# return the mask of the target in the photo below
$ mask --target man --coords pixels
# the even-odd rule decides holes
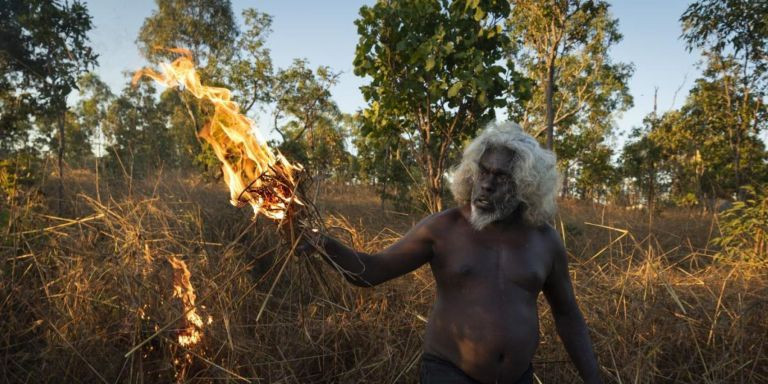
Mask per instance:
[[[585,322],[575,300],[569,276],[565,250],[555,230],[547,224],[556,211],[555,198],[559,181],[553,153],[543,149],[515,123],[491,124],[466,148],[461,163],[452,175],[451,190],[460,206],[426,217],[393,245],[376,254],[358,252],[327,236],[320,236],[317,247],[323,251],[325,260],[337,267],[351,283],[361,286],[373,286],[412,271],[426,263],[430,264],[437,285],[437,297],[428,322],[420,374],[421,383],[532,383],[532,360],[539,341],[537,298],[540,292],[544,293],[551,307],[558,333],[584,381],[588,383],[600,383],[599,370]]]

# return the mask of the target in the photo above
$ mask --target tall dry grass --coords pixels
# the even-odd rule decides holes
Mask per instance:
[[[3,382],[58,383],[252,382],[259,383],[415,383],[425,323],[435,293],[428,267],[373,289],[351,288],[330,269],[312,259],[291,257],[290,248],[276,233],[274,224],[261,219],[251,222],[249,212],[228,206],[223,189],[192,178],[163,173],[139,182],[102,183],[97,190],[93,174],[79,170],[66,180],[66,213],[54,214],[55,202],[36,192],[19,196],[3,208],[11,212],[11,223],[3,228],[0,256],[0,331],[0,376]],[[715,260],[706,242],[717,227],[712,217],[684,211],[660,213],[649,232],[645,214],[566,201],[556,222],[570,252],[572,275],[578,299],[590,326],[606,381],[620,383],[768,383],[766,300],[768,296],[768,267],[763,264]],[[420,217],[391,210],[364,187],[328,187],[323,188],[318,204],[335,236],[362,250],[373,251],[392,242]],[[172,293],[173,269],[168,261],[172,256],[186,261],[197,296],[197,312],[213,321],[205,326],[203,342],[188,349],[178,344],[177,335],[185,325],[183,305]],[[580,382],[556,335],[546,302],[540,303],[542,340],[534,362],[537,378],[544,383]]]

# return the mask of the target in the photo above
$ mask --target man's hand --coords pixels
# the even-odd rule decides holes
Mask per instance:
[[[324,253],[324,236],[318,229],[310,228],[302,228],[297,244],[293,252],[299,256],[308,256],[316,252]]]

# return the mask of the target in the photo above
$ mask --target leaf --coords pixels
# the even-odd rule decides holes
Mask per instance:
[[[463,86],[463,82],[461,81],[457,81],[459,82],[454,83],[449,89],[447,93],[448,97],[455,97]]]
[[[486,105],[487,103],[487,98],[486,93],[485,91],[481,91],[479,95],[477,96],[477,100],[480,105]]]
[[[433,67],[434,69],[435,63],[434,57],[431,56],[427,58],[425,66],[425,69],[428,71],[432,70]]]
[[[474,15],[474,20],[476,21],[480,21],[485,18],[486,13],[480,8],[478,7]]]

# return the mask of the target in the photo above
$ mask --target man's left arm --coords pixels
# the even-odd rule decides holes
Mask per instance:
[[[550,305],[557,331],[568,353],[585,383],[602,383],[599,373],[599,369],[585,320],[577,304],[569,274],[566,252],[559,237],[554,229],[549,228],[550,237],[555,249],[552,266],[543,288],[544,293]]]

